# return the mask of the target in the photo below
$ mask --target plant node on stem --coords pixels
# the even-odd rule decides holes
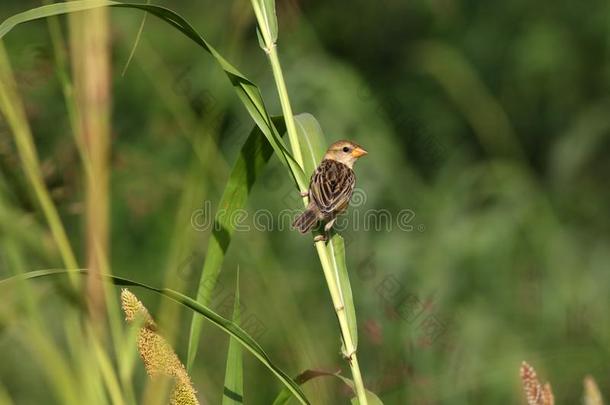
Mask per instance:
[[[344,354],[351,368],[354,385],[359,405],[368,405],[367,397],[356,354],[356,348],[351,334],[347,317],[335,269],[331,264],[330,254],[324,241],[316,236],[314,242],[323,270],[339,323],[344,345]],[[251,0],[252,6],[257,20],[262,41],[261,46],[269,58],[281,105],[292,153],[298,165],[304,169],[303,158],[297,134],[296,126],[276,47],[274,36],[271,31],[267,16],[261,8],[260,0]],[[305,207],[308,203],[306,185],[300,185],[300,191]]]

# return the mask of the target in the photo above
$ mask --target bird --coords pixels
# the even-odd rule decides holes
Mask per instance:
[[[369,153],[359,145],[349,140],[340,140],[330,145],[323,158],[311,177],[308,191],[301,192],[301,196],[309,198],[309,202],[304,212],[295,219],[292,226],[305,235],[321,221],[325,223],[324,234],[315,236],[314,242],[327,240],[327,234],[335,223],[337,216],[347,209],[355,186],[355,175],[352,167],[358,159]]]

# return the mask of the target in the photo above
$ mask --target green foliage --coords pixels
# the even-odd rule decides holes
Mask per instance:
[[[307,370],[297,376],[294,379],[298,384],[302,385],[314,379],[322,377],[335,377],[339,381],[340,381],[353,391],[355,391],[354,387],[354,383],[352,380],[341,375],[337,372],[334,373],[320,370]],[[290,403],[292,396],[288,389],[284,388],[276,398],[273,403],[273,405],[284,405]],[[377,405],[382,404],[381,400],[373,393],[367,389],[366,394],[367,400],[370,404]],[[354,404],[359,404],[358,400],[354,393],[350,403]]]
[[[230,174],[219,204],[219,210],[214,220],[211,237],[208,243],[206,260],[205,260],[197,290],[197,300],[205,305],[209,303],[215,288],[222,264],[231,240],[235,225],[233,219],[236,211],[244,207],[250,192],[259,175],[271,157],[273,151],[264,137],[260,129],[255,127],[251,132],[246,142],[242,148]],[[191,324],[187,368],[191,368],[196,356],[201,330],[201,319],[194,316]],[[276,119],[280,128],[283,124],[282,119]]]
[[[223,393],[223,405],[233,405],[243,403],[244,392],[243,391],[243,360],[240,346],[236,340],[230,337],[225,375],[225,379]],[[241,321],[240,311],[239,286],[239,268],[236,277],[237,280],[234,300],[233,321],[238,326]]]
[[[594,376],[604,397],[608,397],[608,323],[605,309],[610,305],[608,186],[609,121],[608,1],[543,3],[536,2],[428,1],[350,2],[347,11],[343,1],[276,2],[281,32],[277,45],[303,156],[302,178],[294,180],[286,168],[297,170],[290,144],[282,121],[267,119],[282,112],[267,55],[259,49],[250,1],[156,2],[152,8],[116,9],[111,12],[112,68],[111,238],[108,265],[113,274],[198,297],[202,267],[217,268],[215,287],[205,306],[229,320],[233,309],[226,298],[234,289],[235,268],[240,267],[242,326],[287,373],[321,367],[351,374],[340,353],[336,318],[309,238],[275,225],[263,231],[254,226],[255,214],[302,210],[295,184],[302,189],[327,142],[347,138],[362,144],[370,154],[356,166],[357,187],[367,194],[361,205],[352,204],[341,232],[354,305],[358,310],[358,354],[365,385],[387,404],[434,403],[522,403],[517,368],[528,359],[553,386],[558,403],[579,403],[585,374]],[[1,36],[17,82],[8,108],[24,105],[20,123],[0,112],[0,278],[40,268],[67,268],[68,248],[82,268],[85,258],[82,212],[84,170],[70,124],[71,97],[54,73],[69,77],[72,67],[53,56],[70,52],[69,18],[54,19],[67,42],[51,40],[45,20],[14,27],[15,22],[65,7],[94,7],[101,2],[65,2],[2,23]],[[141,403],[150,389],[128,331],[92,344],[86,324],[77,323],[70,334],[67,318],[87,319],[83,301],[62,283],[16,283],[14,288],[3,288],[0,321],[0,403]],[[208,201],[217,210],[254,123],[272,155],[255,172],[256,181],[238,207],[248,215],[243,228],[231,232],[228,254],[214,254],[215,231],[190,228],[190,214]],[[189,371],[203,401],[220,404],[229,336],[197,314],[203,326],[197,356]],[[188,359],[190,311],[155,293],[143,297],[157,315],[173,309],[172,322],[158,324],[184,362]],[[293,395],[259,364],[246,358],[243,364],[245,392],[252,403],[273,403],[282,388],[285,400]],[[28,126],[38,156],[40,188],[49,190],[46,215],[21,160],[15,134]],[[310,403],[349,404],[352,392],[334,377],[313,379],[301,386]],[[383,210],[395,218],[403,210],[406,227],[364,226],[364,214]],[[306,134],[319,131],[301,128],[301,111],[308,111],[325,134],[309,159]],[[41,3],[3,0],[0,6],[0,21]],[[149,15],[125,77],[121,77],[145,11]],[[232,70],[207,51],[206,43],[230,63]],[[60,223],[69,243],[57,248]],[[107,369],[109,364],[118,371],[115,381]],[[256,1],[263,11],[272,3]]]
[[[154,287],[125,278],[107,275],[102,276],[117,286],[140,287],[159,294],[169,298],[199,314],[233,338],[238,343],[249,351],[279,379],[302,403],[307,404],[309,403],[296,383],[271,361],[260,345],[246,332],[235,323],[223,317],[212,310],[189,297],[171,289]],[[28,272],[8,279],[0,280],[0,286],[23,280],[27,280],[45,277],[54,277],[60,275],[67,275],[74,273],[87,275],[89,271],[85,270],[72,271],[70,270],[53,270],[41,270]]]

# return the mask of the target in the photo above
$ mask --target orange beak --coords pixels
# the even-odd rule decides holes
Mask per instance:
[[[368,152],[364,149],[362,147],[358,146],[352,150],[351,155],[355,158],[359,158],[363,156],[368,154]]]

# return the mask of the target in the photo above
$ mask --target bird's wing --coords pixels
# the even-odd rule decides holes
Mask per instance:
[[[355,176],[353,170],[341,163],[330,159],[325,159],[318,167],[312,176],[310,184],[310,196],[322,213],[326,214],[333,213],[337,213],[345,209],[349,203],[355,184]]]

